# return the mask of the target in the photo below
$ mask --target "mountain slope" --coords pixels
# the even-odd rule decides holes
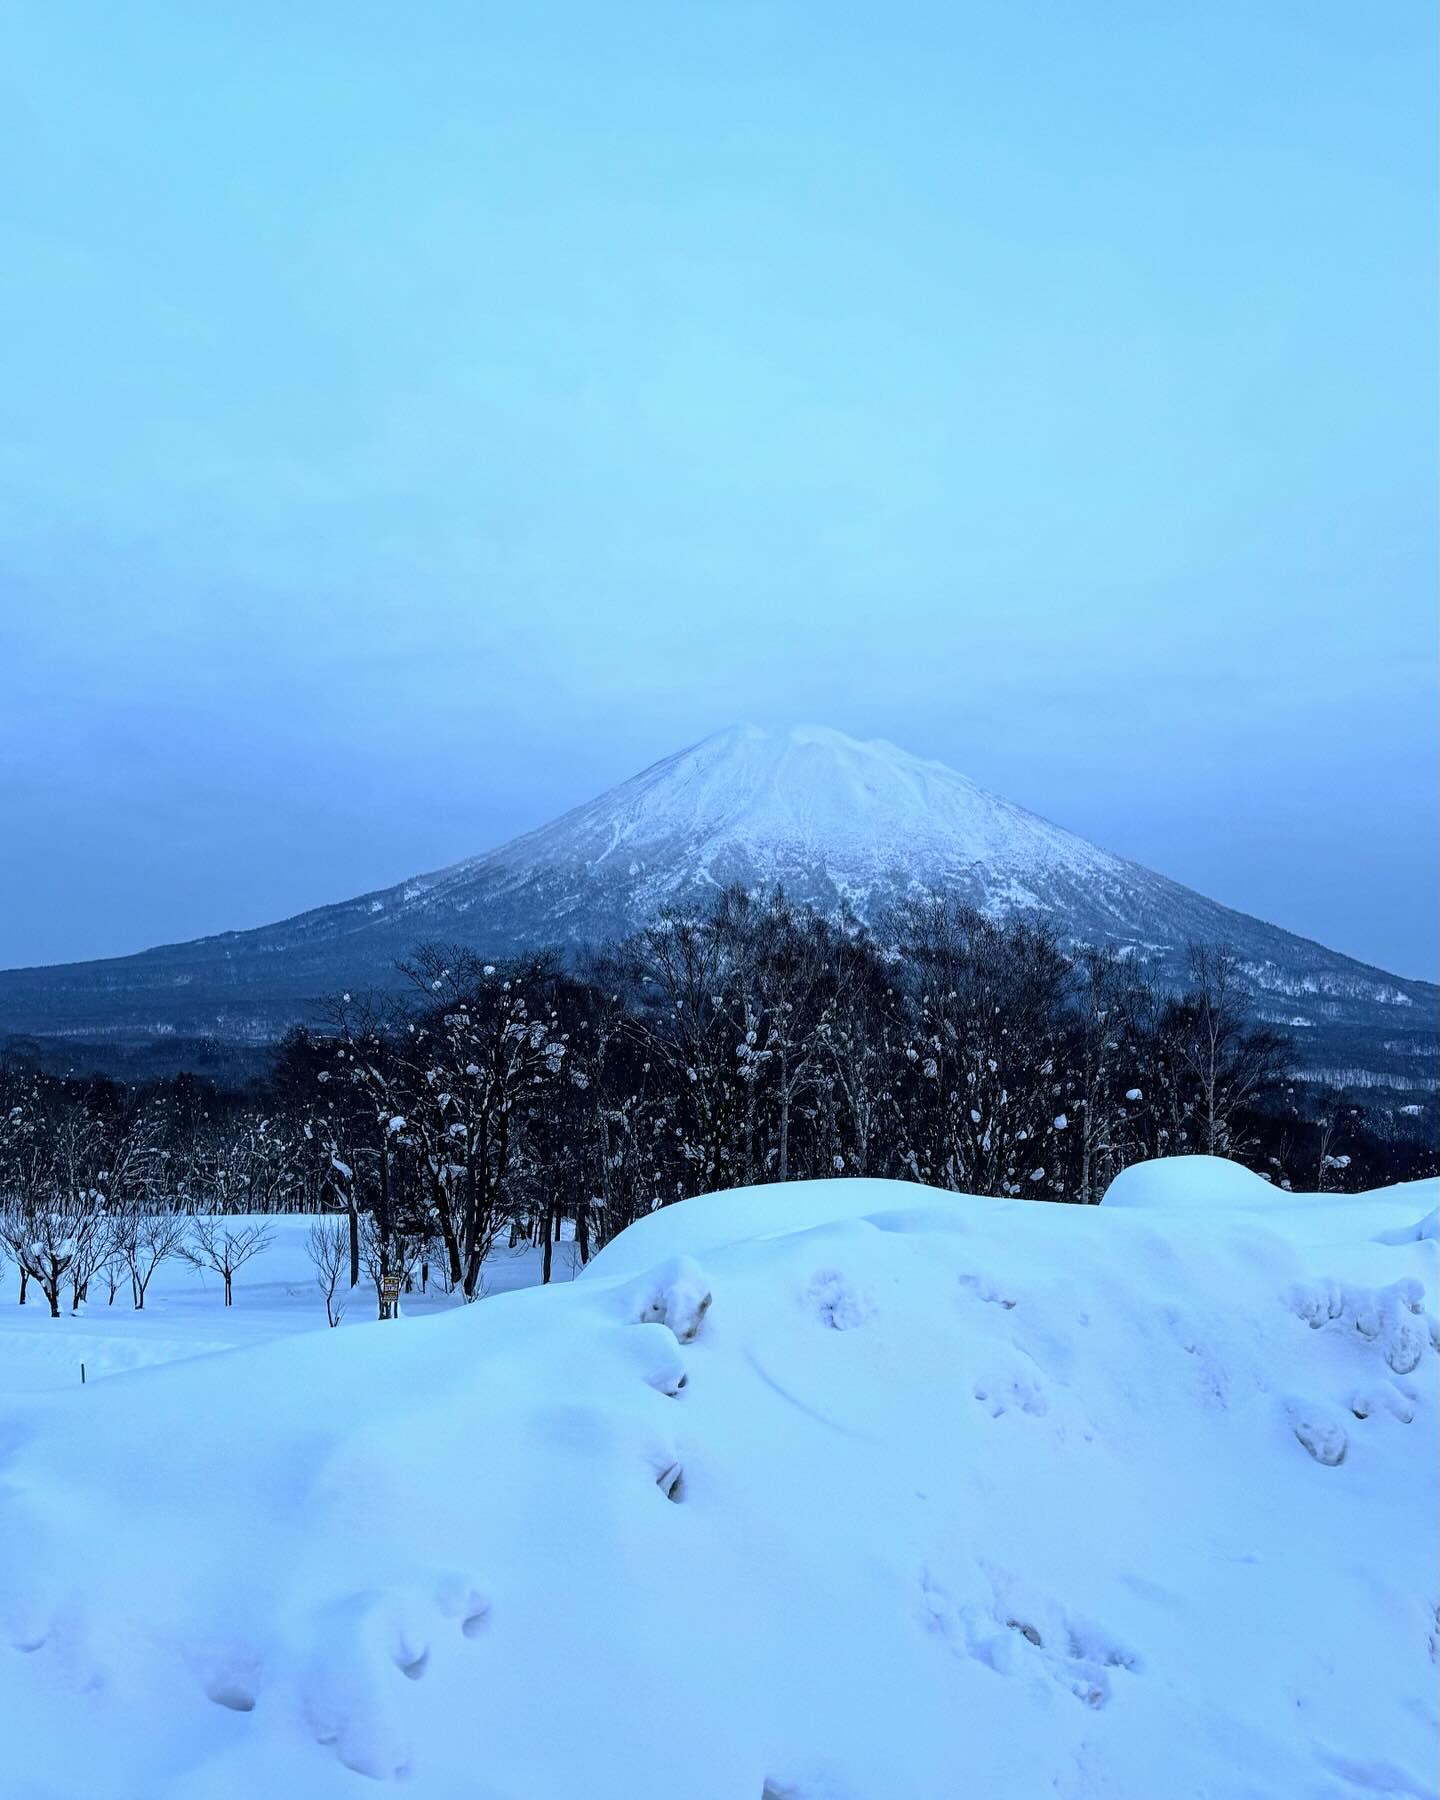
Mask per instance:
[[[1187,941],[1226,941],[1241,953],[1259,1016],[1293,1029],[1315,1068],[1368,1071],[1427,1086],[1434,1076],[1435,987],[1391,976],[1225,907],[994,796],[944,765],[818,727],[740,726],[681,751],[530,834],[449,868],[257,930],[229,933],[107,961],[0,974],[0,1031],[131,1036],[173,1032],[263,1038],[313,1013],[317,998],[343,987],[394,981],[394,964],[424,938],[461,942],[498,957],[545,944],[575,949],[637,928],[667,905],[700,906],[724,884],[781,885],[796,899],[874,919],[905,894],[949,891],[994,914],[1048,917],[1069,941],[1123,945],[1169,982],[1182,979]]]

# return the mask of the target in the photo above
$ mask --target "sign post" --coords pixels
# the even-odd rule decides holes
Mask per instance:
[[[381,1318],[397,1318],[401,1288],[401,1278],[397,1275],[384,1275],[380,1281]]]

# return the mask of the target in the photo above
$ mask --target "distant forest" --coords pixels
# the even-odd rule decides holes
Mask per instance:
[[[874,931],[842,926],[786,901],[727,890],[706,916],[668,916],[576,969],[549,955],[502,965],[435,943],[419,947],[407,967],[408,993],[335,996],[323,1027],[292,1031],[260,1077],[228,1089],[194,1074],[132,1082],[51,1074],[17,1046],[0,1061],[0,1222],[17,1258],[43,1229],[58,1244],[108,1241],[105,1220],[303,1211],[343,1218],[352,1285],[364,1255],[379,1278],[408,1278],[420,1258],[467,1298],[482,1293],[484,1257],[504,1237],[550,1245],[573,1236],[582,1257],[659,1204],[726,1187],[833,1176],[886,1176],[976,1194],[1095,1204],[1119,1170],[1143,1158],[1199,1152],[1237,1159],[1283,1188],[1352,1190],[1436,1172],[1435,1105],[1364,1106],[1292,1081],[1287,1038],[1251,1022],[1233,958],[1220,948],[1193,946],[1186,992],[1159,992],[1127,956],[1098,949],[1067,956],[1043,926],[996,922],[955,903],[905,905]]]

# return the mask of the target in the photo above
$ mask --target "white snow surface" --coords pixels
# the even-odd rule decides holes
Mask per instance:
[[[419,1800],[985,1800],[1424,1796],[1435,1793],[1436,1478],[1433,1181],[1356,1197],[1288,1195],[1201,1158],[1131,1170],[1100,1208],[988,1200],[863,1179],[768,1187],[694,1199],[641,1220],[574,1281],[394,1324],[347,1324],[0,1405],[0,1720],[6,1800],[329,1800],[397,1779]]]
[[[507,849],[515,862],[575,860],[598,872],[612,862],[637,875],[652,865],[669,880],[677,845],[685,845],[691,877],[737,856],[777,879],[809,864],[828,867],[850,881],[874,880],[907,869],[931,875],[982,867],[1015,882],[1061,870],[1081,877],[1122,879],[1131,867],[1087,841],[995,795],[941,762],[919,758],[884,740],[859,741],[826,726],[745,724],[728,728],[669,758]]]

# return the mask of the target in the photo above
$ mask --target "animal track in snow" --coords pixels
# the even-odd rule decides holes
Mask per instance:
[[[1090,1621],[1070,1615],[1053,1602],[1030,1593],[1019,1599],[1017,1582],[991,1572],[993,1595],[990,1605],[957,1605],[926,1569],[920,1579],[927,1626],[940,1635],[954,1655],[976,1661],[1004,1676],[1040,1673],[1093,1709],[1104,1707],[1112,1697],[1111,1670],[1140,1671],[1139,1655]]]
[[[661,1265],[638,1282],[637,1321],[641,1323],[655,1322],[668,1326],[680,1344],[690,1343],[698,1336],[713,1299],[710,1284],[699,1265],[690,1256],[678,1256]]]
[[[1201,1402],[1208,1407],[1224,1409],[1229,1405],[1231,1384],[1229,1373],[1212,1343],[1203,1341],[1199,1333],[1183,1316],[1178,1308],[1168,1305],[1162,1312],[1171,1335],[1186,1355],[1194,1359],[1193,1372]]]
[[[1286,1411],[1294,1436],[1311,1457],[1323,1466],[1336,1467],[1344,1461],[1348,1447],[1348,1436],[1343,1425],[1329,1408],[1320,1403],[1293,1398],[1286,1402]]]
[[[960,1286],[983,1302],[1000,1306],[1004,1310],[1013,1310],[1017,1303],[1015,1297],[1002,1292],[990,1277],[978,1274],[961,1274],[958,1278]]]
[[[1385,1286],[1370,1288],[1327,1279],[1296,1286],[1289,1292],[1289,1308],[1315,1332],[1323,1331],[1351,1345],[1351,1353],[1365,1355],[1378,1380],[1354,1386],[1343,1403],[1350,1416],[1361,1422],[1380,1416],[1408,1425],[1414,1420],[1416,1405],[1415,1391],[1406,1380],[1440,1345],[1440,1328],[1424,1309],[1424,1289],[1418,1280],[1406,1278]],[[1285,1402],[1285,1414],[1297,1440],[1314,1460],[1327,1468],[1341,1465],[1351,1442],[1340,1410],[1322,1401],[1292,1395]]]
[[[469,1639],[477,1638],[489,1624],[490,1601],[463,1576],[449,1575],[438,1581],[435,1592],[437,1608],[445,1619],[458,1620],[462,1634]]]
[[[50,1627],[35,1607],[25,1603],[14,1603],[6,1623],[8,1640],[12,1648],[24,1654],[33,1654],[44,1647],[50,1636]]]
[[[397,1676],[410,1681],[423,1680],[444,1637],[442,1625],[453,1626],[467,1640],[481,1635],[490,1611],[482,1592],[462,1576],[444,1576],[428,1596],[416,1589],[389,1589],[356,1593],[327,1608],[315,1621],[300,1679],[303,1710],[316,1742],[334,1747],[337,1757],[347,1768],[376,1779],[390,1779],[408,1774],[413,1754]]]
[[[205,1696],[215,1705],[237,1713],[247,1713],[254,1710],[261,1690],[262,1667],[259,1658],[245,1647],[233,1644],[218,1643],[207,1646],[191,1648],[189,1660],[198,1673]]]
[[[1355,1418],[1362,1421],[1378,1414],[1388,1416],[1406,1425],[1414,1421],[1415,1409],[1413,1397],[1402,1390],[1399,1383],[1395,1382],[1381,1388],[1357,1391],[1351,1395],[1349,1402],[1350,1411]]]
[[[852,1284],[842,1272],[834,1269],[816,1271],[806,1289],[803,1298],[807,1307],[824,1326],[839,1331],[851,1330],[863,1324],[873,1317],[876,1309],[867,1296]]]
[[[1427,1349],[1440,1351],[1440,1325],[1424,1311],[1424,1289],[1419,1281],[1410,1277],[1381,1288],[1365,1288],[1328,1279],[1291,1289],[1290,1308],[1315,1331],[1332,1325],[1349,1330],[1374,1348],[1394,1374],[1407,1375],[1417,1368]]]
[[[652,1320],[633,1324],[624,1328],[624,1348],[637,1364],[642,1379],[660,1394],[676,1399],[688,1385],[686,1365],[674,1332],[666,1325]]]
[[[253,1710],[255,1705],[255,1695],[248,1686],[233,1682],[222,1681],[206,1686],[206,1695],[212,1702],[226,1709],[241,1713],[247,1713]]]
[[[1017,1410],[1029,1416],[1042,1417],[1048,1413],[1048,1401],[1041,1383],[1023,1372],[1015,1372],[1001,1377],[976,1380],[972,1390],[975,1400],[987,1410],[992,1418],[998,1418],[1013,1410]]]

